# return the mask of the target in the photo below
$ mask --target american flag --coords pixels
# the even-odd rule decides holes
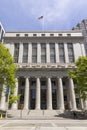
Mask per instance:
[[[44,18],[42,17],[44,16],[42,16],[38,17],[39,20]]]

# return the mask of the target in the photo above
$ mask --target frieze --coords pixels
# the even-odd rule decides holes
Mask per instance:
[[[36,77],[34,78],[41,77],[51,77],[49,78],[54,77],[64,77],[68,76],[67,70],[18,70],[17,74],[15,75],[18,77]]]

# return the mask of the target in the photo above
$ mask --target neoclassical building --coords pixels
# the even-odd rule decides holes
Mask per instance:
[[[14,110],[18,110],[22,109],[27,110],[68,110],[66,109],[74,110],[78,109],[87,108],[87,102],[84,103],[80,100],[78,95],[76,95],[74,90],[75,84],[73,81],[73,79],[69,78],[68,73],[68,69],[71,68],[75,68],[74,61],[80,56],[85,56],[84,39],[82,32],[83,31],[75,30],[76,31],[72,30],[68,31],[34,31],[26,32],[28,31],[22,32],[5,32],[5,36],[3,38],[3,42],[5,46],[9,48],[10,52],[14,58],[15,63],[18,67],[18,70],[16,74],[17,81],[15,91],[15,95],[20,94],[21,94],[20,99],[18,102],[12,104],[12,106],[9,106],[9,109]],[[0,105],[0,109],[5,109],[6,107],[6,98],[3,92],[2,93]]]

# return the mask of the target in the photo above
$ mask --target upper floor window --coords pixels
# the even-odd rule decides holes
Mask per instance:
[[[45,34],[40,34],[43,36],[45,36]]]
[[[45,43],[41,43],[41,63],[46,63],[46,44]]]
[[[32,63],[37,63],[37,43],[32,43]]]
[[[37,36],[37,34],[33,34],[33,36]]]
[[[74,62],[74,55],[73,48],[73,44],[71,43],[67,43],[68,53],[69,61],[70,63]]]
[[[65,58],[64,47],[64,43],[60,43],[58,44],[59,48],[59,59],[60,63],[64,63],[65,62]]]
[[[60,36],[62,36],[62,34],[57,34]]]
[[[50,34],[50,36],[54,36],[54,34]]]
[[[27,63],[28,59],[28,43],[23,43],[23,63]]]
[[[17,63],[18,63],[19,55],[19,43],[15,43],[14,46],[14,62]]]
[[[16,37],[19,37],[20,35],[21,34],[16,34]]]
[[[67,36],[71,36],[71,34],[67,34]]]
[[[51,63],[55,63],[55,43],[50,43],[50,61]]]
[[[25,34],[25,37],[28,37],[28,34]]]

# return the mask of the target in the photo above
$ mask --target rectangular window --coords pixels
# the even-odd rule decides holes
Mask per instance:
[[[28,59],[28,43],[23,43],[23,63],[27,63]]]
[[[16,34],[16,37],[19,37],[20,35],[21,34]]]
[[[32,43],[32,63],[37,63],[37,43]]]
[[[19,55],[19,43],[15,43],[14,46],[14,62],[17,63],[18,63]]]
[[[68,52],[69,62],[72,63],[74,62],[74,55],[73,48],[73,44],[71,43],[67,43]]]
[[[55,63],[55,43],[50,43],[50,61],[51,63]]]
[[[46,44],[45,43],[41,43],[41,63],[46,63]]]
[[[25,37],[28,37],[28,34],[25,34]]]
[[[64,47],[64,43],[58,43],[59,51],[59,59],[60,63],[64,63],[65,62],[65,58]]]

